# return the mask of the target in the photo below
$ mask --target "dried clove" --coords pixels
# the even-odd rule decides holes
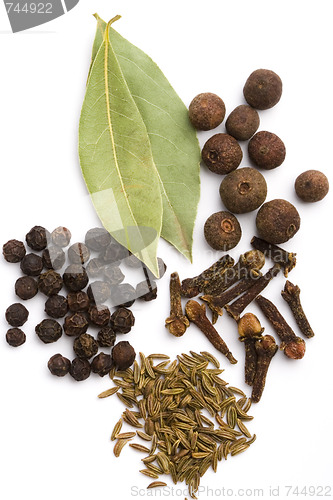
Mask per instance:
[[[254,248],[259,250],[274,261],[282,266],[284,270],[284,276],[287,277],[289,272],[296,266],[296,253],[289,252],[276,245],[269,243],[262,239],[257,237],[252,237],[251,243]]]
[[[218,318],[218,316],[222,316],[223,312],[223,308],[233,300],[250,288],[254,283],[254,278],[250,278],[239,281],[234,287],[230,288],[218,295],[204,295],[199,298],[206,302],[208,306],[211,310],[213,314],[212,319],[212,323],[215,324]]]
[[[264,297],[262,296],[257,296],[256,301],[262,311],[273,327],[282,342],[280,348],[286,356],[292,359],[302,359],[305,353],[305,344],[304,340],[297,336],[273,303]]]
[[[300,288],[296,285],[287,280],[284,289],[281,293],[282,297],[288,304],[292,312],[297,324],[303,335],[309,338],[313,337],[314,333],[304,312],[300,299]]]
[[[234,266],[234,259],[228,255],[224,255],[224,256],[214,263],[207,269],[197,276],[192,278],[188,278],[182,281],[181,287],[181,291],[182,295],[188,298],[191,298],[198,295],[199,293],[203,291],[210,281],[215,277],[222,275],[225,270],[230,267]]]
[[[177,337],[182,336],[185,332],[189,324],[188,318],[183,314],[182,306],[181,301],[181,285],[178,273],[175,272],[170,275],[170,315],[165,321],[165,325],[168,329],[171,334]]]
[[[265,335],[261,339],[256,341],[255,346],[256,351],[257,355],[257,363],[256,372],[253,383],[252,393],[251,397],[252,401],[256,403],[260,401],[265,385],[267,373],[271,361],[278,349],[274,338],[269,335]]]
[[[262,334],[264,330],[261,325],[258,319],[253,313],[247,313],[238,320],[238,326],[239,340],[244,343],[245,351],[245,381],[248,385],[252,386],[255,378],[257,367],[257,351],[255,346],[256,342],[262,338]]]
[[[263,253],[257,250],[251,250],[241,255],[237,263],[233,267],[225,269],[222,275],[213,276],[209,282],[208,281],[203,290],[205,295],[218,295],[222,293],[240,280],[245,278],[255,278],[259,277],[259,270],[265,265],[265,258]]]
[[[280,270],[280,264],[275,264],[267,273],[259,278],[245,293],[230,305],[226,305],[225,308],[229,315],[237,321],[239,320],[240,315],[249,304],[266,288],[271,280],[278,274]]]
[[[197,301],[189,300],[185,307],[185,311],[187,316],[189,320],[195,324],[205,335],[215,348],[225,355],[232,365],[238,362],[233,356],[226,344],[212,324],[206,315],[205,309],[205,305],[200,305]]]

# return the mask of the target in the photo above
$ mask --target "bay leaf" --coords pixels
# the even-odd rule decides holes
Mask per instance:
[[[172,244],[192,262],[193,231],[200,194],[200,149],[195,130],[189,122],[187,108],[154,61],[140,49],[121,36],[118,32],[110,28],[110,41],[130,91],[142,116],[148,132],[155,164],[158,172],[163,203],[163,222],[161,236]],[[92,63],[96,56],[99,46],[102,42],[106,24],[96,13],[97,26],[92,55]]]
[[[150,142],[145,125],[127,85],[120,67],[109,40],[109,27],[115,19],[110,21],[103,34],[103,38],[92,64],[80,117],[79,132],[79,154],[81,169],[95,209],[103,225],[114,237],[119,242],[140,258],[154,274],[158,274],[158,269],[156,253],[162,225],[163,211],[159,180],[152,155]]]

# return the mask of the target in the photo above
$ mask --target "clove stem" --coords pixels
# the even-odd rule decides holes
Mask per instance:
[[[257,353],[255,346],[256,341],[261,339],[264,328],[262,328],[260,323],[258,319],[253,313],[247,313],[238,320],[238,326],[239,340],[244,343],[245,351],[245,381],[249,386],[253,385],[257,367]]]
[[[280,270],[280,264],[275,264],[266,274],[258,279],[243,295],[230,305],[226,305],[225,308],[229,315],[238,321],[240,315],[249,304],[266,288],[271,280],[278,274]]]
[[[189,324],[188,318],[183,314],[182,306],[181,301],[181,285],[178,273],[175,272],[170,275],[170,315],[165,321],[165,325],[168,329],[171,334],[177,337],[182,336],[185,332]]]
[[[228,255],[225,255],[215,262],[207,269],[197,276],[192,278],[188,278],[183,280],[181,286],[181,291],[182,295],[188,298],[191,298],[197,295],[204,290],[205,286],[212,280],[223,273],[226,269],[234,265],[234,259]]]
[[[256,301],[263,313],[270,322],[282,342],[280,348],[286,356],[292,359],[302,359],[305,353],[305,344],[304,340],[297,336],[273,303],[263,296],[257,296]]]
[[[255,348],[257,353],[257,365],[256,372],[254,380],[251,398],[254,403],[256,403],[260,401],[265,385],[268,369],[271,361],[278,349],[274,338],[269,335],[264,335],[261,340],[257,340],[255,344]]]
[[[222,316],[224,306],[226,305],[250,288],[254,283],[254,279],[248,279],[240,280],[236,285],[231,288],[226,290],[219,295],[204,295],[199,298],[207,303],[213,314],[213,318],[212,323],[215,324],[218,318],[218,316]]]
[[[289,272],[295,267],[296,263],[296,253],[292,253],[285,250],[273,244],[269,243],[264,240],[257,237],[253,237],[251,241],[252,246],[262,252],[276,263],[280,264],[284,269],[284,274],[286,278]]]
[[[237,360],[233,356],[226,344],[212,324],[206,315],[205,308],[204,304],[200,305],[197,301],[189,300],[185,307],[185,311],[187,316],[189,320],[195,324],[201,330],[216,349],[226,356],[229,361],[233,364],[237,363]]]
[[[284,289],[281,293],[282,297],[288,304],[290,308],[298,326],[303,335],[309,338],[313,337],[314,333],[304,312],[300,299],[300,288],[296,285],[287,280]]]

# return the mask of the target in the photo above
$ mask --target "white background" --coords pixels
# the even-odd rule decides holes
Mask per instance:
[[[297,266],[290,276],[291,281],[300,285],[304,307],[317,336],[307,342],[307,353],[302,361],[290,361],[280,351],[272,361],[263,398],[251,411],[255,418],[249,424],[249,429],[257,434],[257,440],[247,452],[220,464],[217,475],[209,471],[202,480],[201,485],[212,490],[200,493],[200,499],[227,496],[271,496],[282,498],[304,497],[286,487],[317,487],[315,498],[333,492],[332,469],[332,383],[331,270],[332,194],[318,204],[305,204],[296,199],[293,187],[295,176],[307,169],[323,170],[331,181],[332,86],[331,57],[331,1],[213,1],[94,1],[82,0],[70,13],[50,23],[27,32],[11,34],[4,7],[0,5],[0,37],[1,71],[0,88],[1,244],[12,238],[22,239],[33,225],[40,224],[51,230],[60,224],[70,227],[74,241],[81,241],[87,229],[98,224],[79,169],[77,150],[77,129],[95,29],[94,11],[106,20],[120,13],[123,18],[113,27],[153,57],[186,104],[199,92],[215,92],[225,100],[228,114],[236,105],[243,103],[242,87],[249,74],[259,67],[275,70],[281,77],[284,85],[282,100],[275,108],[260,113],[261,129],[277,133],[286,143],[287,157],[282,167],[265,173],[268,184],[268,199],[283,197],[296,204],[302,218],[301,231],[284,247],[297,253]],[[96,395],[111,386],[110,379],[93,376],[79,384],[68,376],[63,379],[53,378],[46,368],[47,359],[57,351],[72,358],[71,342],[63,337],[54,345],[43,345],[34,333],[34,326],[44,317],[42,296],[27,303],[31,315],[25,327],[27,343],[18,349],[8,347],[4,337],[8,327],[3,314],[7,306],[16,300],[13,289],[14,280],[20,275],[18,266],[8,264],[0,258],[1,287],[0,302],[1,319],[0,358],[1,407],[0,413],[0,497],[6,500],[76,498],[130,499],[140,490],[140,498],[146,498],[149,480],[139,473],[141,456],[127,447],[118,460],[113,455],[109,435],[123,408],[116,397],[100,401]],[[162,240],[159,251],[169,267],[166,276],[160,281],[158,299],[148,304],[136,303],[133,307],[137,325],[126,337],[139,353],[167,352],[172,358],[183,351],[215,350],[193,325],[180,339],[169,336],[163,322],[169,312],[168,275],[177,269],[183,278],[197,274],[219,257],[204,241],[202,228],[207,216],[222,208],[218,193],[221,178],[201,168],[202,191],[194,237],[194,263],[190,264]],[[224,369],[224,379],[251,395],[243,380],[244,347],[237,339],[235,324],[225,315],[216,325],[239,362],[232,366],[217,352]],[[241,243],[230,253],[236,258],[249,248],[249,241],[255,231],[254,214],[239,216],[244,231]],[[265,292],[295,328],[290,311],[280,296],[285,280],[280,275]],[[274,334],[256,305],[247,308],[259,316],[268,333]],[[184,498],[183,485],[178,490],[165,492],[172,498]],[[202,133],[198,136],[202,146],[212,132]],[[243,166],[249,166],[245,144]],[[224,131],[224,124],[214,132]]]

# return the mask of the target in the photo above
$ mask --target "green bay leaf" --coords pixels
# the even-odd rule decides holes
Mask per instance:
[[[140,258],[154,273],[158,275],[156,252],[162,225],[163,209],[159,181],[152,154],[150,142],[144,122],[128,87],[109,40],[109,24],[103,35],[103,39],[97,51],[91,68],[81,113],[79,129],[79,157],[83,175],[97,213],[103,225],[117,240]]]
[[[189,259],[192,260],[193,231],[200,194],[200,150],[195,130],[189,122],[187,108],[154,61],[140,49],[121,36],[118,32],[110,28],[110,41],[131,93],[147,128],[153,154],[154,161],[158,172],[163,203],[163,222],[161,235]],[[97,26],[92,56],[92,61],[94,61],[107,24],[96,14]]]

